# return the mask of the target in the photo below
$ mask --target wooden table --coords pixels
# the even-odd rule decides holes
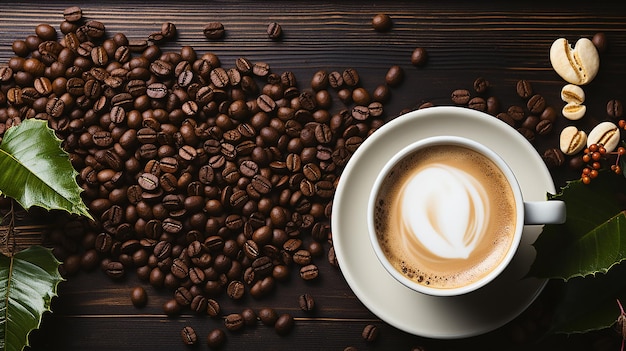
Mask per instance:
[[[591,38],[597,31],[606,33],[610,48],[602,54],[600,73],[594,82],[586,88],[588,112],[584,124],[587,128],[606,118],[605,105],[610,98],[626,99],[626,2],[604,5],[593,2],[572,2],[568,4],[447,1],[290,1],[218,1],[206,2],[154,0],[150,2],[135,1],[72,2],[52,0],[38,4],[22,1],[0,2],[0,62],[6,63],[12,55],[11,42],[33,33],[37,23],[51,23],[58,29],[64,8],[78,4],[87,18],[103,21],[109,34],[122,32],[132,39],[143,39],[169,21],[177,26],[179,34],[176,40],[164,45],[164,50],[177,50],[183,45],[190,45],[200,52],[215,52],[225,66],[232,67],[236,58],[243,56],[255,61],[265,61],[277,72],[292,70],[302,86],[307,86],[314,72],[321,69],[342,71],[350,66],[358,70],[365,88],[371,91],[382,82],[389,67],[396,64],[404,68],[407,77],[400,87],[392,89],[392,98],[385,106],[386,114],[391,118],[426,101],[439,105],[450,105],[450,92],[459,88],[471,89],[475,78],[482,76],[491,82],[490,94],[498,97],[503,107],[522,103],[515,91],[516,80],[527,78],[557,111],[563,106],[559,94],[564,83],[551,68],[548,54],[551,43],[561,36],[573,41],[581,37]],[[620,339],[611,331],[575,337],[553,336],[542,338],[550,308],[558,294],[558,284],[552,283],[529,310],[510,323],[491,333],[468,339],[442,341],[422,338],[402,332],[381,321],[360,303],[337,270],[324,259],[318,259],[322,279],[308,285],[295,276],[270,297],[259,301],[249,298],[241,303],[223,302],[224,312],[238,312],[245,306],[256,308],[268,306],[294,315],[297,327],[287,336],[279,336],[271,329],[260,324],[239,333],[228,333],[227,350],[257,349],[262,350],[341,350],[350,345],[361,350],[407,350],[421,345],[427,350],[494,349],[502,350],[557,349],[588,350],[600,345],[617,351]],[[171,297],[170,292],[153,288],[141,282],[132,274],[120,282],[111,280],[98,270],[71,277],[59,286],[59,296],[53,300],[53,314],[45,314],[40,330],[31,333],[32,350],[166,350],[185,349],[178,334],[184,325],[193,326],[199,334],[202,350],[207,349],[205,338],[209,330],[223,326],[222,321],[185,313],[170,319],[162,313],[161,304]],[[209,21],[222,21],[227,33],[223,40],[209,42],[202,34],[202,26]],[[141,310],[133,307],[129,298],[130,288],[144,284],[149,294],[149,304]],[[535,144],[539,153],[558,144],[558,133],[566,123],[561,117],[551,135],[537,138]],[[371,19],[376,13],[387,13],[393,20],[393,29],[385,34],[372,30]],[[313,315],[300,311],[295,298],[306,291],[315,297],[317,308]],[[419,68],[411,65],[410,56],[415,47],[425,47],[429,54],[429,63]],[[379,341],[367,345],[360,333],[368,323],[380,327]],[[552,171],[557,186],[578,177],[577,173],[564,167]],[[265,30],[272,20],[282,24],[284,35],[278,42],[268,39]]]

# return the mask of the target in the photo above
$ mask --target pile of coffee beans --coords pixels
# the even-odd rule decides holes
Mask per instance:
[[[60,139],[79,175],[77,181],[83,190],[82,197],[97,221],[70,221],[51,233],[49,239],[66,275],[99,267],[112,279],[121,279],[131,271],[153,286],[171,289],[173,297],[162,306],[165,313],[174,316],[184,310],[223,319],[225,328],[234,331],[259,320],[285,336],[294,326],[293,316],[267,309],[222,315],[219,299],[241,300],[248,295],[260,300],[272,292],[296,270],[303,280],[316,280],[320,273],[316,264],[331,239],[329,222],[334,194],[341,171],[360,144],[385,121],[384,102],[388,100],[391,86],[399,86],[404,75],[399,65],[391,68],[384,82],[372,94],[362,87],[358,72],[351,68],[329,72],[320,69],[305,85],[290,71],[274,72],[268,64],[241,57],[230,63],[222,62],[215,53],[199,53],[189,46],[165,53],[158,44],[176,37],[176,26],[168,22],[145,40],[130,40],[122,33],[109,34],[102,22],[85,18],[80,7],[66,8],[60,34],[49,24],[38,25],[34,34],[13,43],[14,57],[0,67],[0,139],[5,130],[29,118],[47,120]],[[209,40],[220,39],[225,35],[222,23],[208,23],[202,32]],[[138,308],[148,303],[145,289],[136,286],[129,296]],[[313,297],[306,293],[297,301],[303,311],[314,310]],[[274,22],[267,28],[268,37],[278,40],[283,30]],[[198,341],[192,328],[185,328],[181,333],[185,344]],[[207,337],[210,344],[222,344],[225,339],[223,332],[215,331]],[[331,246],[326,256],[332,265],[338,265]],[[342,105],[332,101],[336,94]]]

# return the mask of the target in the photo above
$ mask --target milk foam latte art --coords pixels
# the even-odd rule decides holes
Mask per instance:
[[[409,155],[397,163],[387,175],[377,198],[375,212],[376,234],[383,252],[395,269],[412,280],[430,287],[443,289],[462,287],[476,282],[496,268],[507,254],[515,236],[516,209],[513,191],[505,175],[490,159],[475,151],[460,145],[431,145]]]

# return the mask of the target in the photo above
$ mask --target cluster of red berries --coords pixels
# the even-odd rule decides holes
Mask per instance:
[[[597,177],[603,166],[601,162],[610,155],[617,155],[614,163],[610,167],[611,171],[617,174],[622,174],[622,168],[619,164],[620,157],[626,153],[626,148],[619,146],[615,152],[607,152],[607,151],[602,144],[590,144],[584,151],[582,159],[586,166],[582,169],[581,180],[584,184],[589,184],[591,180]]]

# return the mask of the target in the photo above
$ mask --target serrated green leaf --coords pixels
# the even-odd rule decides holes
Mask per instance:
[[[33,246],[23,251],[19,252],[12,257],[8,257],[0,254],[0,351],[21,351],[28,343],[28,334],[34,329],[39,327],[43,313],[50,310],[51,299],[57,295],[57,284],[63,280],[58,271],[59,263],[50,250],[39,246]]]
[[[620,313],[616,300],[626,301],[626,264],[620,264],[615,266],[605,274],[598,274],[592,277],[575,277],[564,284],[564,293],[556,307],[552,324],[552,332],[569,334],[576,333],[581,333],[608,328],[615,323]]]
[[[10,128],[6,131],[0,147],[0,194],[11,197],[27,209],[33,206],[39,206],[46,209],[60,209],[92,218],[80,196],[82,190],[75,181],[77,173],[72,166],[67,153],[61,147],[61,141],[47,125],[46,121],[34,119],[27,119],[17,126]]]
[[[566,280],[576,277],[582,277],[599,273],[605,273],[612,267],[626,258],[626,216],[621,210],[619,194],[626,189],[626,180],[611,173],[604,173],[590,184],[586,185],[579,181],[570,182],[559,194],[549,197],[562,200],[566,203],[567,211],[567,218],[565,224],[557,225],[546,225],[543,231],[534,244],[537,254],[528,275],[541,278],[556,278]]]

